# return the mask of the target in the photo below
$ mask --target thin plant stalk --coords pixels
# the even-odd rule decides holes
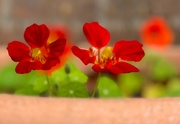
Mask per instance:
[[[51,96],[49,97],[53,96],[52,87],[51,82],[50,82],[47,74],[46,73],[46,78],[48,86],[48,96]]]
[[[99,80],[101,76],[101,73],[99,73],[95,86],[92,94],[91,97],[94,98],[97,90],[98,90],[98,86]]]

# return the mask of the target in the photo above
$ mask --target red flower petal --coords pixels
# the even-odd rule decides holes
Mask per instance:
[[[51,68],[59,63],[60,63],[60,61],[59,57],[51,57],[53,58],[49,58],[47,59],[45,64],[43,64],[42,69],[43,70],[47,70],[51,69]]]
[[[90,63],[94,63],[95,59],[96,59],[95,56],[91,57],[88,50],[81,49],[76,46],[74,46],[71,48],[74,55],[76,56],[86,65]]]
[[[110,39],[110,35],[108,31],[104,28],[97,23],[99,22],[94,22],[90,23],[85,23],[83,27],[83,31],[86,37],[86,38],[91,45],[98,49],[99,49],[107,45]]]
[[[18,41],[13,41],[9,43],[7,48],[9,55],[13,61],[18,62],[26,58],[29,58],[29,53],[30,51],[28,47],[24,44]]]
[[[110,71],[115,74],[127,73],[132,72],[138,72],[139,70],[139,69],[132,65],[125,62],[121,62],[117,63],[111,67]]]
[[[26,28],[24,35],[24,37],[26,41],[26,42],[32,47],[30,48],[41,47],[46,44],[50,33],[48,27],[47,29],[46,25],[43,24],[41,25],[34,24]]]
[[[31,72],[32,68],[32,64],[27,60],[24,60],[20,62],[19,61],[18,66],[17,64],[15,71],[16,69],[16,73],[23,74]]]
[[[42,70],[42,63],[39,61],[34,61],[36,62],[31,62],[32,66],[32,70]]]
[[[92,67],[92,69],[96,72],[111,72],[107,69],[103,68],[101,68],[99,64],[94,64]]]
[[[118,41],[115,45],[113,49],[113,51],[115,55],[117,58],[121,58],[123,60],[133,61],[137,62],[141,60],[144,56],[145,54],[143,49],[142,48],[143,45],[137,41],[136,40],[130,41],[120,40],[122,41]]]
[[[62,55],[63,51],[64,53],[64,49],[66,44],[66,39],[62,38],[63,39],[58,39],[50,44],[48,45],[50,46],[48,46],[50,50],[50,54],[55,56],[59,56]]]
[[[21,61],[21,63],[20,61],[16,67],[16,73],[23,74],[31,72],[31,70],[41,70],[42,66],[41,62],[38,61],[32,62],[31,63],[29,59],[25,59]]]

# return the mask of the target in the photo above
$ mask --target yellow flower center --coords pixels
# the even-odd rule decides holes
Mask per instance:
[[[101,54],[100,59],[102,61],[108,61],[106,60],[112,59],[113,56],[112,47],[105,47]]]
[[[47,55],[46,49],[40,48],[35,48],[31,50],[30,56],[32,57],[31,61],[34,62],[36,60],[40,61],[43,65],[46,61]]]
[[[98,53],[101,55],[98,55],[98,59],[99,58],[95,63],[99,63],[101,67],[104,67],[105,64],[113,59],[113,56],[112,47],[105,47],[101,53]]]

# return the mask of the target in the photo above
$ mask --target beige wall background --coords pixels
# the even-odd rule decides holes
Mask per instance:
[[[82,27],[85,22],[97,21],[109,30],[111,34],[111,43],[116,41],[120,39],[139,39],[139,28],[143,22],[147,19],[152,16],[157,15],[164,17],[167,21],[170,26],[173,30],[175,34],[176,39],[174,43],[176,44],[180,43],[180,0],[0,0],[0,45],[5,45],[9,42],[13,40],[19,40],[24,41],[23,37],[23,33],[25,28],[33,23],[37,23],[39,24],[43,23],[48,24],[59,24],[66,25],[69,29],[71,35],[71,39],[76,43],[86,40],[82,31]]]

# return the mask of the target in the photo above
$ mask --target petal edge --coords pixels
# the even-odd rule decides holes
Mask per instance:
[[[100,26],[98,22],[92,22],[90,23],[85,23],[83,27],[83,31],[86,37],[86,38],[91,45],[98,49],[99,49],[107,45],[110,40],[110,34],[104,27]]]
[[[136,40],[128,41],[125,40],[121,40],[117,42],[116,43],[114,46],[113,51],[115,55],[117,58],[121,58],[122,60],[133,61],[137,62],[141,60],[144,56],[145,54],[143,48],[142,50],[143,45],[137,41]]]
[[[29,58],[29,54],[30,50],[29,49],[25,44],[18,41],[13,41],[9,43],[7,48],[9,56],[10,56],[13,61],[18,62],[24,59]]]
[[[74,46],[71,48],[74,55],[76,56],[86,65],[90,63],[94,63],[95,59],[96,59],[95,56],[92,56],[92,58],[89,54],[89,51],[88,50],[80,49],[79,47],[75,46]]]

